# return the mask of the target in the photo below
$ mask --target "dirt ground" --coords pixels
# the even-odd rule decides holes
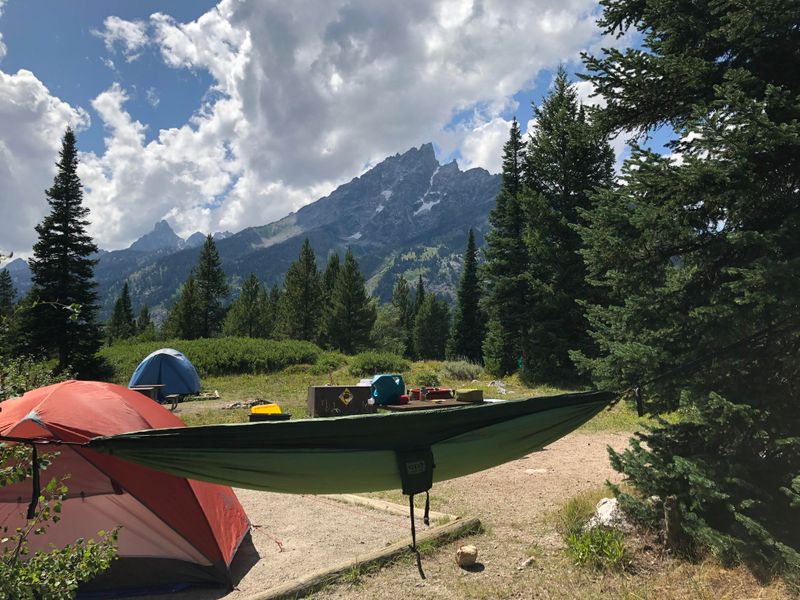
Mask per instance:
[[[460,579],[477,577],[489,584],[500,571],[514,572],[532,544],[557,547],[561,542],[552,526],[544,537],[533,535],[538,525],[567,499],[583,490],[596,488],[616,475],[608,464],[606,446],[623,447],[629,435],[625,434],[591,433],[573,433],[540,452],[480,473],[433,485],[431,510],[463,516],[480,518],[488,532],[469,539],[479,548],[480,571],[462,571],[453,563],[453,551],[446,548],[425,556],[423,563],[428,578],[422,582],[412,562],[402,560],[386,569],[390,574],[378,574],[356,584],[338,584],[317,593],[320,598],[398,597],[405,593],[424,598],[463,598]],[[241,549],[233,566],[239,580],[236,589],[229,594],[216,590],[199,590],[159,597],[175,600],[194,599],[202,600],[243,598],[288,581],[300,575],[338,564],[350,558],[410,537],[407,517],[343,503],[324,497],[287,495],[241,490],[235,490],[254,525],[251,544]],[[396,491],[373,495],[400,503],[403,497]],[[421,519],[416,527],[424,529]]]

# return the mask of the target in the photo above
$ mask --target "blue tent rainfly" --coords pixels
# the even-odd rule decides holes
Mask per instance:
[[[200,380],[195,368],[185,355],[175,349],[164,348],[155,351],[149,355],[138,365],[131,378],[128,387],[139,385],[163,385],[158,395],[160,401],[164,402],[166,396],[174,394],[182,395],[199,393],[201,388]]]

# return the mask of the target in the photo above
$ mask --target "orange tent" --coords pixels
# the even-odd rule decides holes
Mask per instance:
[[[58,451],[57,459],[41,475],[43,485],[52,478],[67,475],[68,496],[63,505],[61,522],[51,526],[45,535],[30,537],[31,550],[63,546],[80,538],[94,538],[99,530],[109,530],[121,525],[118,543],[118,558],[109,570],[87,586],[87,590],[129,591],[139,589],[173,589],[196,584],[230,585],[230,563],[250,527],[246,514],[230,487],[190,480],[156,471],[75,445],[36,444],[40,453]],[[0,436],[29,439],[82,443],[94,437],[147,429],[185,426],[180,419],[142,394],[114,384],[82,381],[68,381],[28,392],[21,397],[0,403]],[[31,492],[31,481],[0,489],[0,525],[11,529],[24,523]]]

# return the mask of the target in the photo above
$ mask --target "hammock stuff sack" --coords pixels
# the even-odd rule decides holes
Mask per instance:
[[[236,487],[285,493],[312,494],[356,493],[401,488],[408,495],[429,490],[432,483],[474,473],[526,455],[557,440],[583,424],[617,398],[613,392],[586,392],[491,403],[438,410],[348,416],[324,419],[200,426],[141,431],[91,439],[88,446],[92,449],[178,476]]]

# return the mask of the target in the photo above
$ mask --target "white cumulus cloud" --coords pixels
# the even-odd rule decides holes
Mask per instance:
[[[103,40],[107,50],[114,53],[119,46],[128,63],[138,58],[144,46],[148,43],[147,28],[147,22],[138,20],[130,21],[114,16],[109,16],[104,21],[104,26],[102,30],[93,30],[92,33]]]

